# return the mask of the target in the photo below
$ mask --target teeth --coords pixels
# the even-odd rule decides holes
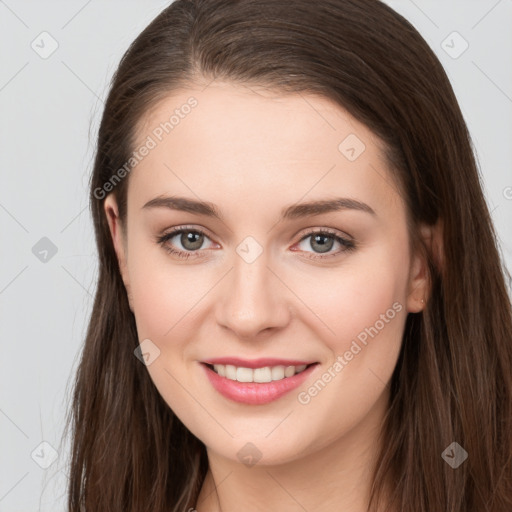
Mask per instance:
[[[242,367],[236,367],[232,365],[227,365],[215,364],[213,367],[215,372],[221,376],[229,379],[247,383],[248,382],[265,383],[284,379],[292,376],[305,370],[308,365],[292,366],[279,366],[258,368],[254,369]]]

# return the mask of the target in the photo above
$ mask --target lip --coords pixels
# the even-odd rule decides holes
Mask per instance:
[[[223,358],[215,358],[202,361],[204,363],[214,365],[214,364],[231,365],[238,367],[242,367],[254,369],[257,368],[261,368],[269,366],[297,366],[314,364],[317,361],[306,361],[271,358],[262,358],[251,360],[246,360],[235,357],[227,357]]]
[[[276,381],[272,381],[267,383],[244,383],[221,377],[204,362],[200,364],[214,389],[226,398],[236,402],[251,405],[263,405],[274,401],[278,399],[300,386],[317,367],[319,363],[312,363],[303,371],[293,376]],[[296,366],[287,360],[285,365]],[[257,361],[284,361],[282,360],[271,360],[267,359]],[[222,359],[222,361],[235,361],[236,359]],[[273,363],[266,366],[274,366],[279,364]],[[215,364],[232,364],[226,363],[216,362]],[[234,366],[244,366],[238,363]],[[259,367],[259,363],[254,367]]]

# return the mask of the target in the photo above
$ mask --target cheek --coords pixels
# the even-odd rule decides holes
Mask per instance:
[[[204,291],[204,273],[196,266],[181,265],[171,262],[164,249],[134,233],[132,239],[132,243],[129,249],[128,267],[131,295],[140,339],[147,337],[162,340],[167,336],[176,338],[176,331],[184,324],[194,317],[196,305]],[[181,323],[182,319],[187,321]]]
[[[197,272],[187,270],[185,266],[171,265],[155,251],[138,252],[135,246],[129,261],[130,285],[139,342],[148,339],[157,346],[151,350],[159,350],[158,355],[147,368],[149,375],[160,394],[172,410],[179,411],[180,418],[188,424],[193,423],[195,417],[201,413],[197,410],[190,411],[190,396],[182,389],[191,389],[189,348],[196,332],[193,327],[197,325],[195,319],[203,289],[194,279],[198,280]]]
[[[359,279],[355,277],[347,282],[346,290],[342,291],[337,303],[338,307],[331,312],[333,330],[341,335],[337,344],[337,353],[348,350],[354,340],[360,341],[362,345],[370,339],[381,338],[383,343],[389,343],[396,339],[396,316],[404,307],[396,276],[391,268],[382,266],[378,272],[369,270]]]
[[[294,276],[290,273],[285,279],[293,284],[293,290],[301,300],[314,315],[309,314],[302,318],[311,318],[310,328],[320,336],[333,352],[340,354],[349,349],[353,340],[357,338],[364,342],[365,338],[371,338],[368,329],[375,335],[374,325],[377,329],[379,336],[386,332],[391,340],[400,339],[401,321],[394,321],[401,310],[405,310],[405,294],[407,279],[407,254],[400,254],[395,247],[382,245],[359,255],[348,257],[346,263],[328,270],[322,269]]]
[[[318,416],[327,425],[331,425],[334,432],[342,423],[348,429],[356,421],[370,410],[386,388],[386,384],[393,373],[400,350],[407,313],[405,306],[405,295],[407,279],[407,252],[401,252],[399,247],[392,245],[368,252],[368,256],[359,258],[330,279],[329,293],[318,295],[310,294],[310,300],[314,303],[312,308],[324,311],[319,316],[330,329],[322,339],[332,352],[332,358],[324,371],[310,388],[304,389],[299,401],[306,407],[310,414]]]
[[[318,334],[331,354],[323,370],[311,387],[300,389],[299,401],[306,411],[334,433],[342,426],[348,430],[372,408],[385,389],[386,385],[394,370],[400,349],[406,317],[405,294],[407,279],[407,253],[400,253],[396,246],[380,246],[379,250],[368,251],[364,257],[356,258],[331,273],[328,279],[306,280],[297,288],[298,294],[317,316],[309,328]]]
[[[133,258],[133,264],[130,274],[130,283],[132,299],[139,337],[159,338],[176,324],[179,318],[180,304],[186,303],[186,297],[183,297],[184,290],[175,284],[171,286],[171,279],[164,276],[160,270],[153,265],[144,265]]]

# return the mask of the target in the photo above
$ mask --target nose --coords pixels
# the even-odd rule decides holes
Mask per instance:
[[[265,251],[254,261],[248,262],[235,253],[233,267],[224,280],[223,286],[220,290],[216,308],[216,320],[219,325],[232,331],[237,338],[247,340],[254,340],[264,332],[268,334],[283,328],[290,322],[291,312],[289,301],[290,294],[283,283],[269,266],[269,262]]]

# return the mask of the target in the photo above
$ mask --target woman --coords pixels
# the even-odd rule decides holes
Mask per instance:
[[[383,3],[367,0],[282,1],[177,0],[161,13],[129,47],[115,74],[100,127],[90,195],[100,261],[98,287],[77,378],[69,424],[73,437],[68,503],[70,511],[213,511],[300,510],[500,512],[512,510],[512,314],[494,230],[483,195],[467,128],[445,72],[426,42],[406,20]]]

